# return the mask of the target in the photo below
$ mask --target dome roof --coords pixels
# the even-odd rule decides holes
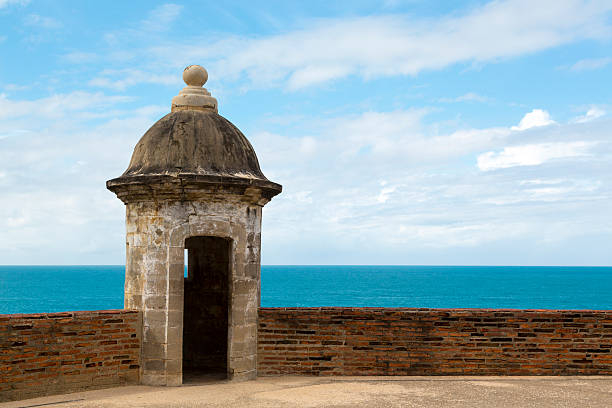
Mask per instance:
[[[160,182],[176,182],[180,179],[201,184],[225,184],[260,187],[267,191],[267,195],[276,195],[282,190],[281,186],[268,180],[261,171],[255,151],[242,132],[229,121],[217,113],[217,102],[202,86],[208,78],[206,71],[200,66],[191,66],[186,68],[183,78],[188,85],[172,100],[172,111],[154,124],[142,137],[135,148],[128,168],[120,177],[107,182],[107,187],[113,191],[126,185],[159,183]]]
[[[232,177],[267,180],[261,171],[254,149],[244,135],[228,120],[212,111],[182,110],[169,113],[153,125],[144,135],[136,145],[128,168],[121,177],[156,175],[194,175]]]

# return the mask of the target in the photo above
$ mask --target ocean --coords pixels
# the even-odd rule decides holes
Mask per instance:
[[[262,283],[261,302],[263,307],[307,307],[330,306],[380,307],[560,309],[587,309],[612,310],[612,267],[543,267],[521,266],[262,266]],[[15,313],[33,313],[123,308],[124,266],[0,266],[0,314]]]

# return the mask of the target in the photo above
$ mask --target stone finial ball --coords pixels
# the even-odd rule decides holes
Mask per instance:
[[[198,65],[190,65],[185,68],[183,74],[183,79],[186,84],[190,86],[194,86],[201,87],[205,84],[208,78],[208,74],[206,70],[202,66]]]

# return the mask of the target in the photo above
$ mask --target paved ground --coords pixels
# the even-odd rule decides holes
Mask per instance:
[[[371,407],[549,407],[578,407],[583,408],[612,407],[612,377],[334,377],[330,378],[312,377],[269,377],[243,383],[213,382],[189,385],[174,388],[135,386],[77,393],[0,404],[0,407],[202,407],[250,407],[306,407],[310,408]]]

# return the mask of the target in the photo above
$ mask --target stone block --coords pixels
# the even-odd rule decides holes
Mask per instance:
[[[250,370],[237,372],[233,372],[230,376],[232,381],[235,382],[247,381],[254,380],[257,378],[257,371],[256,369],[252,369]]]
[[[250,324],[254,324],[257,322],[257,318],[256,314],[252,313],[247,313],[246,311],[238,309],[233,309],[229,316],[229,324],[232,326],[241,326]]]
[[[232,277],[232,279],[244,279],[245,277],[245,269],[244,265],[241,261],[237,260],[239,259],[238,254],[234,251],[232,251],[231,256],[230,254],[232,261],[232,267],[230,272]]]
[[[153,251],[158,253],[145,254],[141,270],[144,272],[144,279],[147,280],[153,279],[158,280],[166,279],[168,274],[168,265],[166,262],[166,251]]]
[[[226,220],[220,219],[216,217],[189,216],[189,225],[190,227],[189,236],[211,236],[228,237],[232,236],[231,232],[230,223]]]
[[[129,293],[125,293],[124,296],[124,307],[127,309],[138,310],[142,310],[143,308],[143,304],[142,295],[138,294]]]
[[[179,311],[183,309],[184,301],[183,296],[182,296],[175,294],[170,294],[169,296],[168,305],[168,309],[171,310]]]
[[[244,274],[247,279],[254,279],[259,280],[260,278],[260,265],[257,263],[249,263],[245,265],[245,272]]]
[[[184,248],[185,243],[185,239],[189,236],[190,228],[188,222],[180,225],[173,228],[170,233],[169,243],[171,247]]]
[[[173,264],[179,264],[184,265],[184,257],[185,252],[184,250],[184,246],[179,246],[181,247],[169,247],[168,250],[168,263],[172,265]]]
[[[146,251],[143,258],[145,261],[150,260],[148,261],[166,262],[168,253],[167,253],[169,246],[165,245],[161,246],[149,245],[145,247]]]
[[[146,278],[143,285],[143,292],[147,295],[166,295],[168,288],[168,283],[167,276],[152,276]]]
[[[251,324],[252,325],[238,326],[234,326],[230,328],[230,336],[232,343],[244,343],[252,341],[256,341],[257,335],[257,325]]]
[[[143,342],[160,343],[166,343],[166,329],[165,325],[146,325],[146,323],[143,327]]]
[[[257,361],[255,356],[244,356],[246,357],[230,358],[229,364],[230,362],[230,367],[233,371],[234,376],[233,380],[237,374],[250,372],[252,371],[256,371],[256,365]]]
[[[143,367],[145,374],[154,371],[165,372],[165,361],[162,359],[148,359],[145,357],[143,357]]]
[[[170,289],[170,293],[174,293],[182,295],[183,291],[184,273],[184,262],[178,263],[170,264],[169,271]]]
[[[182,297],[184,293],[184,278],[179,278],[181,279],[171,279],[169,282],[169,288],[168,290],[169,296],[178,296]]]
[[[256,294],[259,289],[259,281],[252,279],[235,279],[232,283],[232,293],[234,297],[246,295],[248,297]]]
[[[253,341],[241,342],[233,341],[231,347],[231,351],[232,357],[236,357],[255,356],[257,352],[257,342]]]
[[[166,349],[166,344],[143,341],[142,350],[143,360],[152,359],[162,359],[166,358],[167,354]],[[149,370],[154,369],[149,367],[145,366],[145,369]]]
[[[176,359],[167,359],[166,362],[166,372],[169,374],[182,374],[182,361],[181,357]]]
[[[165,372],[148,372],[144,371],[141,377],[141,382],[143,385],[156,386],[166,386],[166,376]]]
[[[246,312],[251,312],[255,313],[258,306],[258,292],[253,292],[248,295],[234,295],[232,298],[232,311],[236,311],[237,313]]]
[[[183,317],[183,312],[181,311],[170,310],[169,312],[168,310],[168,327],[182,327]]]
[[[142,275],[136,275],[132,273],[128,274],[126,272],[124,288],[125,293],[129,293],[141,295],[143,290],[142,283]]]
[[[155,326],[161,327],[165,327],[166,323],[166,310],[149,310],[145,309],[143,312],[143,324],[146,326],[156,327]]]
[[[149,244],[147,236],[145,234],[137,232],[135,232],[128,235],[132,238],[128,241],[131,247],[147,247]]]
[[[169,359],[174,359],[178,360],[182,359],[182,343],[176,342],[171,343],[169,342],[166,346],[166,358]]]
[[[143,297],[145,310],[149,310],[153,309],[158,310],[167,310],[167,297],[164,295],[147,295]],[[160,291],[158,292],[151,292],[154,293],[165,293],[165,291]]]
[[[168,386],[181,386],[182,384],[182,373],[178,372],[179,373],[168,372],[166,375],[167,380],[165,385]]]

